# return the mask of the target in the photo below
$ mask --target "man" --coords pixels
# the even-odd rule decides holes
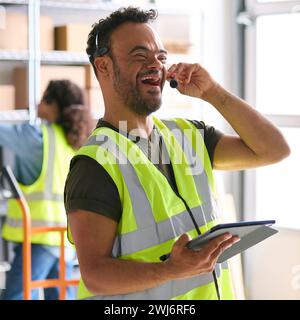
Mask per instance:
[[[135,8],[127,8],[115,12],[95,25],[89,36],[87,51],[101,87],[105,104],[105,113],[91,137],[73,160],[65,189],[65,199],[71,238],[73,238],[77,251],[82,278],[79,289],[79,298],[114,299],[233,299],[227,264],[215,264],[221,253],[240,239],[226,234],[213,240],[198,253],[185,247],[188,241],[217,223],[218,210],[215,201],[215,191],[212,169],[229,170],[240,170],[270,164],[281,160],[290,154],[289,147],[277,128],[245,102],[228,92],[217,83],[203,67],[198,64],[177,63],[166,70],[167,53],[159,37],[149,23],[156,18],[156,11],[142,11]],[[205,100],[215,107],[232,126],[239,136],[224,135],[201,122],[178,119],[162,121],[150,115],[161,106],[162,91],[165,82],[175,78],[178,83],[177,90],[182,94]],[[170,258],[162,263],[158,257],[171,251]]]

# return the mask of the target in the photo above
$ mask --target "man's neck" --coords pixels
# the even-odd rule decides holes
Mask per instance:
[[[130,110],[124,110],[117,112],[105,112],[103,120],[109,123],[118,129],[124,132],[132,133],[134,135],[139,136],[143,138],[147,138],[151,135],[153,128],[153,123],[152,116],[140,116],[136,114]]]

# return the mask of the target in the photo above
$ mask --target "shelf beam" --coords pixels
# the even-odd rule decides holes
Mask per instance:
[[[49,51],[45,52],[40,52],[40,59],[43,64],[51,64],[72,65],[82,65],[89,64],[89,60],[86,53],[82,52],[55,51]],[[28,61],[29,57],[29,52],[26,50],[0,50],[0,61]]]
[[[7,121],[14,122],[25,121],[29,120],[29,113],[27,109],[22,109],[18,110],[8,110],[0,111],[0,121],[2,121],[9,122]]]
[[[27,50],[0,50],[0,61],[28,61],[29,57],[29,54]]]
[[[41,62],[44,64],[53,64],[72,65],[84,65],[89,63],[89,60],[87,54],[82,52],[77,52],[57,51],[51,51],[47,52],[42,52],[41,55]]]
[[[13,4],[18,5],[27,5],[29,4],[29,0],[0,0],[0,5],[15,5]]]
[[[112,11],[116,9],[117,9],[116,5],[110,2],[98,1],[96,1],[88,3],[78,3],[70,1],[41,1],[40,5],[43,7],[65,9],[86,10],[95,10]]]

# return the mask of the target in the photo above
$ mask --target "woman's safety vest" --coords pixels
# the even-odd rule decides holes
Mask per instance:
[[[84,146],[78,151],[77,155],[84,155],[96,160],[110,175],[117,187],[122,205],[122,215],[119,222],[112,252],[113,258],[145,262],[160,262],[159,257],[171,251],[173,245],[182,233],[187,233],[193,238],[198,235],[195,223],[202,233],[208,230],[218,222],[218,211],[215,186],[209,155],[205,146],[203,137],[199,130],[191,122],[181,119],[175,119],[168,121],[163,121],[153,118],[155,125],[163,139],[172,165],[178,191],[174,191],[166,178],[147,157],[136,144],[123,135],[107,127],[100,127],[94,131]],[[96,296],[89,292],[81,279],[78,292],[78,298],[127,300],[125,299],[154,299],[158,300],[171,299],[218,299],[212,273],[208,273],[185,279],[170,281],[151,289],[127,294],[111,296]],[[216,264],[216,273],[221,299],[233,299],[233,294],[228,263]]]
[[[67,222],[63,198],[65,181],[69,170],[69,163],[75,153],[71,146],[68,143],[62,128],[55,124],[50,125],[42,125],[43,149],[43,161],[40,175],[34,183],[30,185],[19,185],[28,203],[30,211],[31,223],[32,227],[43,227],[66,226]],[[8,212],[5,224],[3,228],[3,238],[9,241],[18,242],[23,242],[22,214],[21,209],[18,203],[15,199],[8,200]],[[32,235],[31,240],[32,243],[57,246],[60,245],[60,232],[50,232]],[[69,245],[68,241],[65,243]]]

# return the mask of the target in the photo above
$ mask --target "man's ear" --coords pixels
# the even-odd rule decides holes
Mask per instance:
[[[110,67],[109,65],[110,63],[106,56],[102,56],[104,57],[96,57],[94,61],[94,65],[97,70],[97,72],[100,76],[105,77],[109,76],[110,72]]]

